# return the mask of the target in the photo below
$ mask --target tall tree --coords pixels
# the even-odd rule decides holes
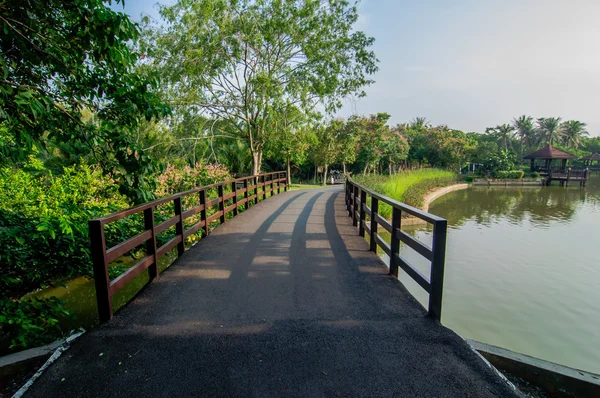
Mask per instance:
[[[535,129],[533,119],[532,117],[523,115],[513,119],[512,124],[520,141],[521,147],[521,153],[523,153],[523,147],[529,148],[535,146]]]
[[[107,5],[110,1],[94,0],[25,0],[21,1],[0,1],[0,122],[11,137],[9,145],[0,146],[0,159],[23,160],[31,151],[34,144],[49,140],[60,142],[77,141],[84,143],[92,155],[105,169],[124,182],[123,189],[130,189],[143,196],[145,183],[144,175],[152,169],[152,161],[135,146],[133,132],[142,118],[151,118],[169,112],[151,91],[156,85],[156,79],[141,77],[132,70],[139,56],[132,46],[138,39],[139,29],[125,14],[112,11]],[[83,123],[80,112],[85,108],[91,110],[97,117],[96,123]]]
[[[586,123],[574,120],[570,120],[562,123],[561,128],[563,132],[562,139],[562,143],[569,148],[573,148],[577,149],[581,144],[584,137],[588,135],[588,133],[585,128],[586,128]]]
[[[497,125],[495,128],[490,128],[486,129],[486,132],[490,133],[496,136],[503,146],[506,152],[507,151],[509,146],[513,147],[512,146],[511,139],[512,139],[515,129],[512,125],[508,124]]]
[[[561,117],[550,117],[548,118],[537,118],[537,124],[538,132],[542,142],[553,145],[554,142],[560,142],[562,137],[563,131],[561,127]]]
[[[168,25],[149,31],[149,42],[156,40],[156,48],[148,47],[148,54],[154,65],[161,70],[168,83],[167,95],[178,104],[192,107],[199,112],[208,111],[212,116],[225,120],[248,142],[253,159],[253,173],[259,173],[265,146],[270,137],[269,127],[282,118],[282,110],[294,105],[306,113],[320,104],[326,111],[333,111],[341,106],[341,98],[350,95],[364,96],[363,87],[371,83],[367,76],[377,71],[375,54],[368,49],[375,41],[354,27],[359,15],[356,6],[344,0],[181,0],[174,5],[162,7],[160,13]]]

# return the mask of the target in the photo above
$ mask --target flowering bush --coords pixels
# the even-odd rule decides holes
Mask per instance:
[[[195,167],[186,166],[183,168],[177,168],[172,165],[168,165],[165,171],[156,178],[157,186],[155,193],[156,197],[163,197],[195,188],[230,179],[231,175],[227,168],[221,165],[215,164],[206,164],[197,163]]]

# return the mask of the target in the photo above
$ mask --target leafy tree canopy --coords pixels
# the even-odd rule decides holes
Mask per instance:
[[[0,1],[0,121],[5,133],[0,139],[0,160],[22,160],[30,153],[34,145],[52,140],[60,142],[79,141],[86,145],[94,158],[115,176],[123,179],[132,190],[140,190],[145,184],[143,175],[153,163],[132,144],[131,133],[143,116],[148,119],[169,112],[152,92],[158,81],[141,77],[132,70],[140,55],[133,48],[140,30],[125,14],[113,11],[105,5],[111,1],[93,0],[24,0],[20,1]],[[91,110],[96,116],[92,124],[81,121],[83,109]]]

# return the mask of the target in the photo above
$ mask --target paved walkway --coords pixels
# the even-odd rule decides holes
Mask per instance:
[[[286,192],[259,204],[218,228],[211,235],[185,254],[111,321],[85,334],[35,383],[28,395],[32,397],[103,396],[143,397],[221,396],[250,397],[330,396],[449,397],[513,397],[517,394],[477,357],[460,337],[425,316],[425,312],[399,282],[386,274],[387,270],[358,235],[345,211],[343,189],[335,188]]]

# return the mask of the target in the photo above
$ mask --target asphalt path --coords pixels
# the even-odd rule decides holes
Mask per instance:
[[[188,251],[111,320],[83,335],[34,384],[26,396],[33,397],[287,397],[514,397],[518,394],[478,357],[458,335],[431,319],[397,279],[387,275],[387,269],[358,234],[345,210],[343,189],[333,188],[286,192],[262,202],[215,229],[212,234]]]

